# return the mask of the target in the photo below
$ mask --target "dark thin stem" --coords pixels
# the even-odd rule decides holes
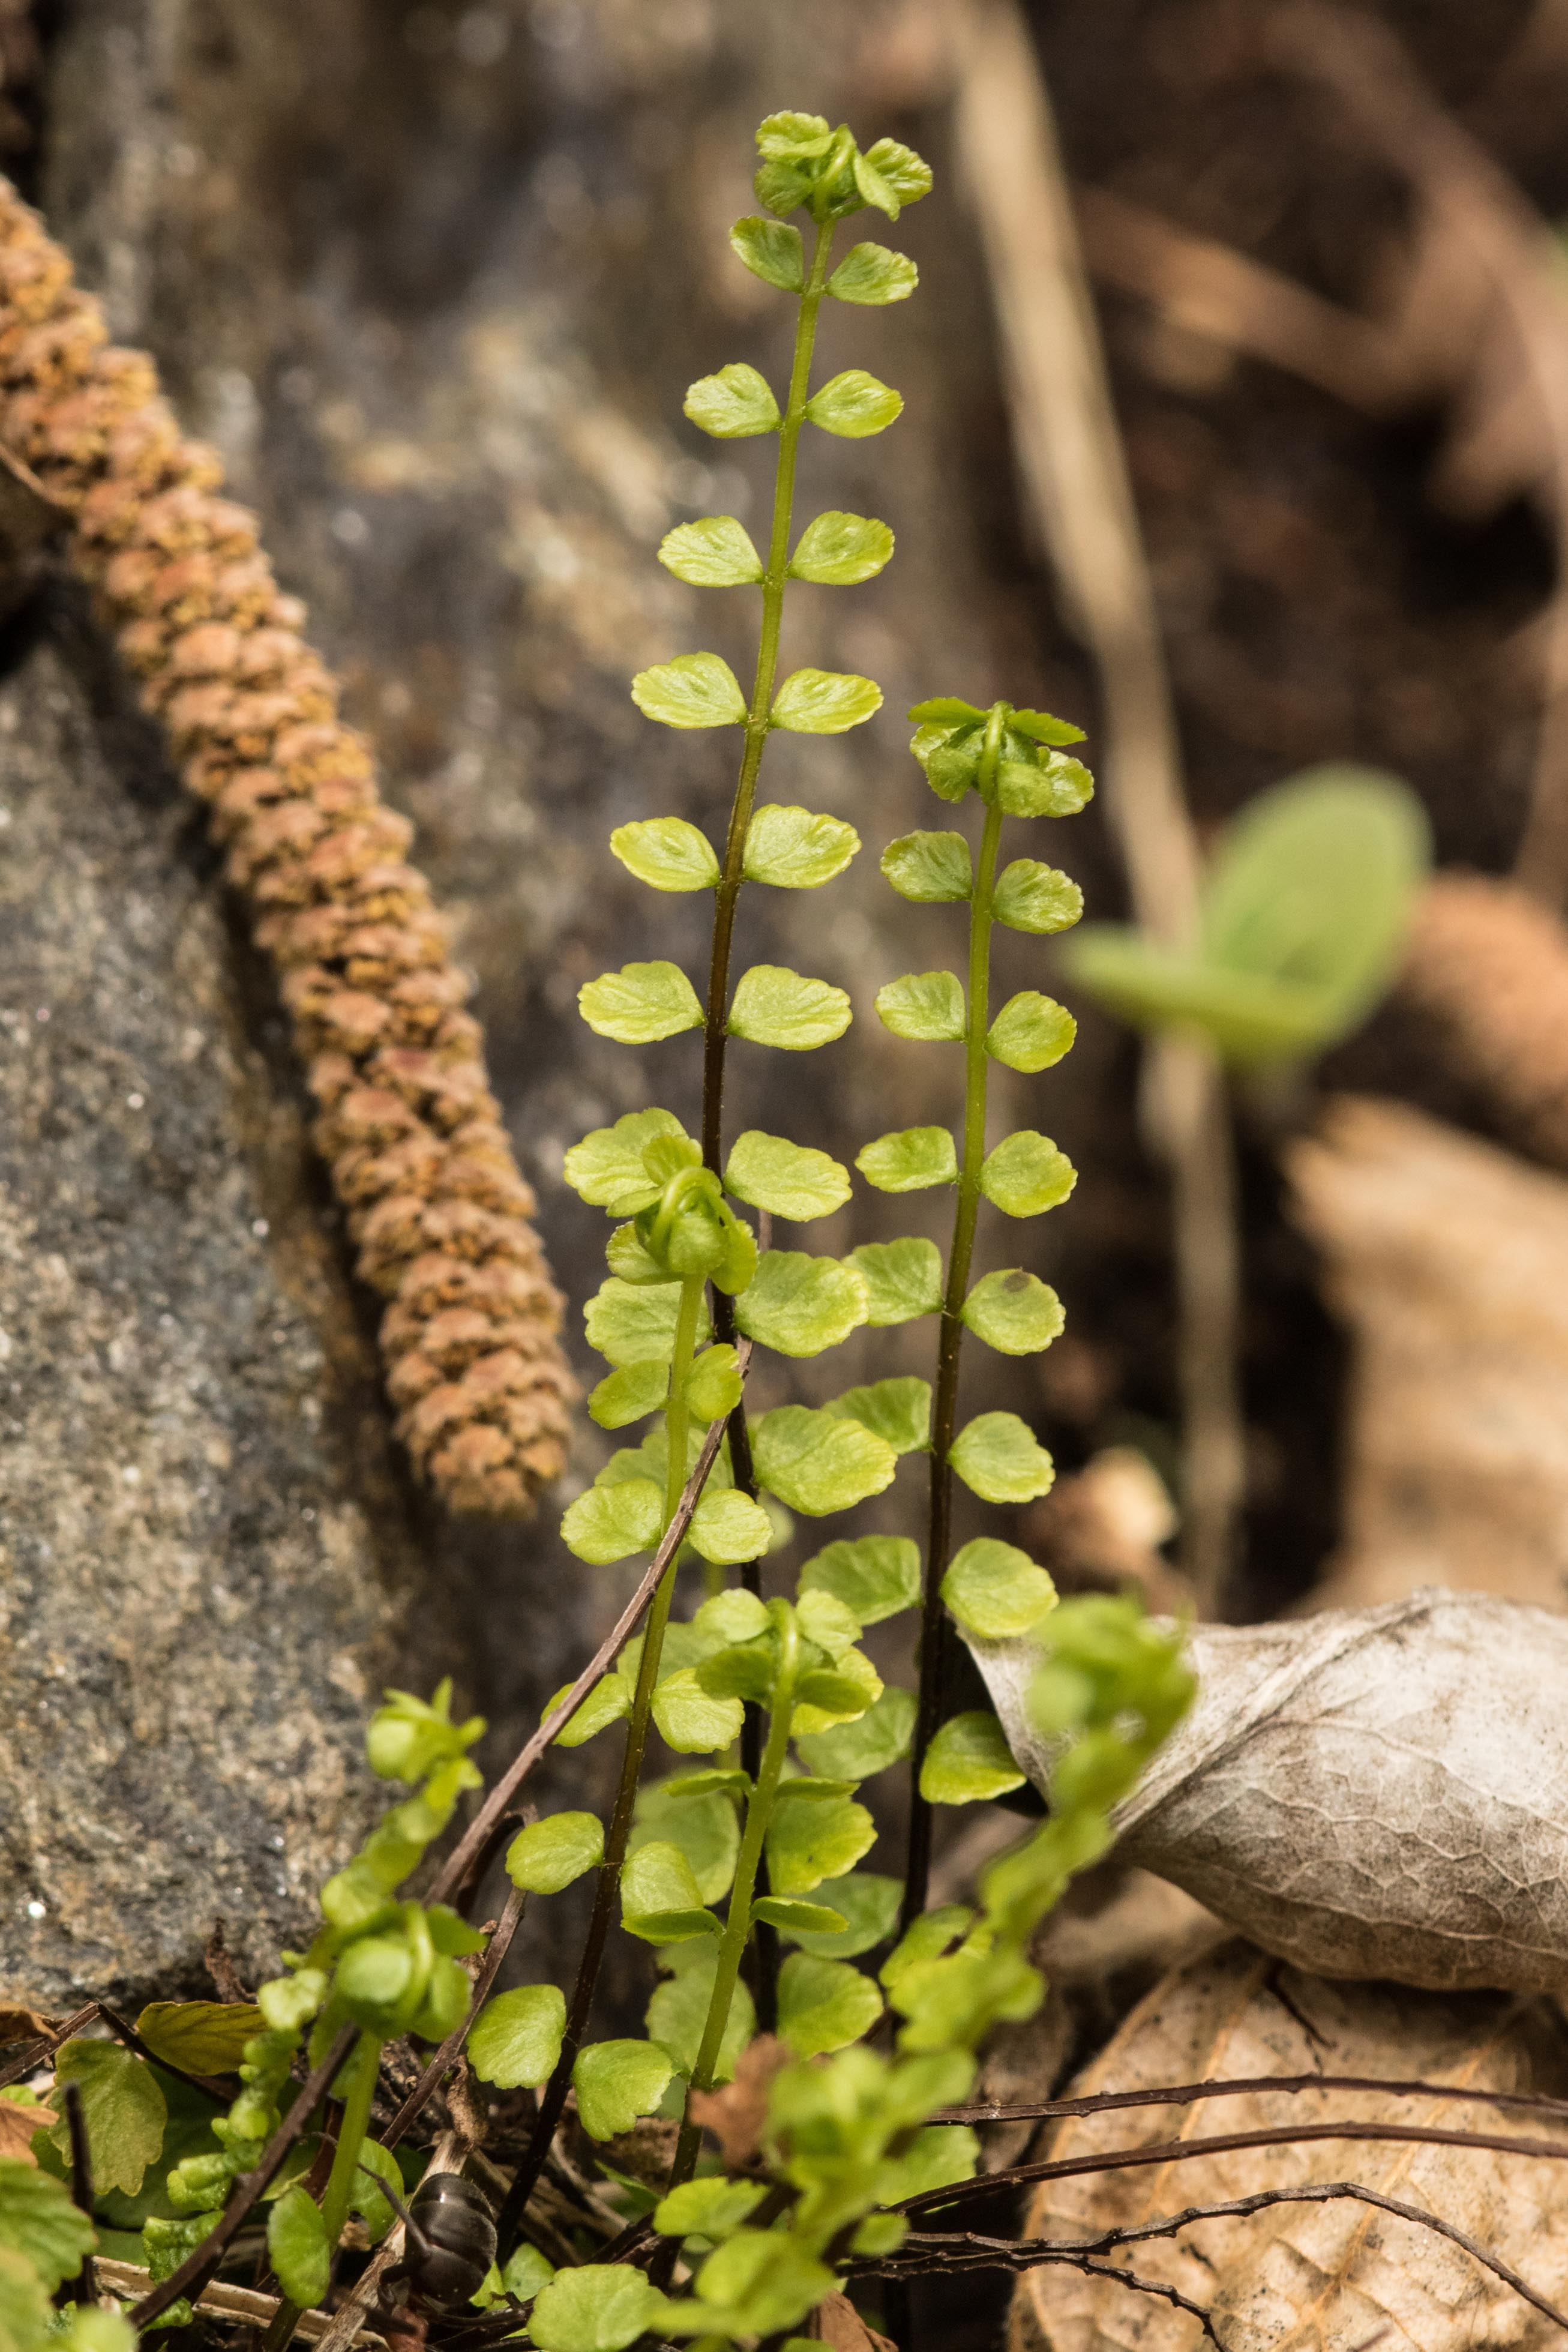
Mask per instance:
[[[0,2090],[22,2080],[45,2063],[62,2044],[94,2022],[100,2014],[100,2006],[95,2000],[69,2016],[60,2026],[26,2047],[19,2056],[8,2062],[0,2071]]]
[[[381,2144],[389,2149],[398,2144],[438,2088],[457,2058],[474,2020],[488,1994],[525,1913],[526,1893],[515,1887],[510,1890],[499,1921],[491,1939],[474,1985],[469,2013],[446,2038],[397,2111],[386,2130],[380,2135]]]
[[[150,2289],[130,2314],[132,2326],[140,2330],[187,2294],[193,2298],[217,2271],[225,2252],[274,2179],[355,2045],[358,2029],[350,2023],[341,2029],[322,2062],[314,2069],[254,2168],[221,2215],[214,2228],[169,2277]]]
[[[80,2085],[72,2081],[66,2085],[65,2099],[69,2147],[72,2202],[89,2222],[93,2220],[94,2198],[90,2154]],[[78,2304],[92,2304],[97,2296],[95,2264],[90,2252],[84,2257],[77,2275],[63,2290],[66,2299]]]
[[[1373,2094],[1390,2098],[1427,2098],[1568,2116],[1568,2101],[1542,2095],[1482,2090],[1416,2080],[1305,2074],[1292,2076],[1268,2076],[1218,2080],[1017,2105],[973,2104],[937,2111],[932,2121],[943,2124],[1003,2122],[1082,2117],[1107,2112],[1166,2105],[1184,2105],[1208,2099],[1274,2093],[1292,2095],[1316,2091]]]
[[[530,2194],[544,2166],[570,2090],[575,2062],[586,2035],[627,1851],[650,1726],[664,1632],[670,1614],[677,1570],[674,1549],[668,1565],[653,1595],[615,1799],[597,1876],[589,1927],[568,2011],[559,2057],[541,2099],[534,2127],[497,2221],[502,2260],[507,2258]],[[665,1511],[666,1528],[674,1528],[681,1517],[689,1410],[685,1391],[705,1288],[701,1276],[685,1279],[671,1369],[666,1412],[668,1458]],[[722,1436],[722,1424],[715,1423],[707,1434]]]
[[[1187,2227],[1212,2220],[1250,2217],[1277,2204],[1359,2201],[1438,2234],[1460,2248],[1559,2327],[1568,2331],[1568,2317],[1532,2288],[1521,2276],[1469,2235],[1434,2213],[1358,2183],[1343,2181],[1267,2189],[1234,2200],[1193,2206],[1155,2222],[1112,2229],[1086,2241],[998,2240],[969,2233],[913,2233],[892,2256],[854,2265],[851,2275],[904,2277],[985,2269],[1023,2271],[1050,2263],[1080,2263],[1083,2256],[1102,2256],[1122,2247],[1174,2236]]]
[[[924,1759],[939,1727],[943,1704],[946,1625],[940,1590],[951,1543],[953,1474],[947,1456],[955,1436],[963,1333],[962,1312],[967,1297],[979,1202],[987,1128],[989,951],[995,878],[1002,812],[995,797],[1004,712],[999,705],[989,716],[978,780],[987,814],[971,900],[965,1083],[964,1144],[939,1339],[931,1430],[928,1525],[919,1651],[919,1696],[912,1757],[908,1849],[901,1929],[906,1929],[925,1908],[931,1856],[932,1809],[919,1789]]]
[[[1247,2149],[1327,2141],[1349,2141],[1385,2145],[1447,2146],[1540,2159],[1568,2159],[1568,2144],[1423,2126],[1342,2121],[1160,2142],[1077,2158],[1051,2159],[1000,2170],[980,2178],[926,2192],[904,2201],[897,2210],[913,2215],[1036,2182],[1174,2163]]]
[[[714,1423],[681,1497],[679,1508],[638,1589],[598,1651],[527,1742],[490,1793],[430,1887],[427,1902],[449,1900],[525,1780],[588,1694],[618,1656],[661,1584],[665,1570],[679,1548],[722,1443],[726,1424]],[[742,1341],[738,1353],[743,1381],[749,1360],[750,1343]]]

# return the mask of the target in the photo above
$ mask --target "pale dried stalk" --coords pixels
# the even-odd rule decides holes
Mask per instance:
[[[320,1115],[316,1132],[358,1250],[359,1273],[390,1301],[381,1335],[400,1433],[416,1465],[454,1508],[517,1516],[560,1470],[572,1383],[557,1339],[561,1310],[530,1221],[534,1210],[486,1077],[481,1034],[423,877],[405,860],[413,828],[381,801],[369,744],[337,718],[339,685],[301,635],[305,608],[278,589],[249,512],[216,495],[223,473],[213,451],[183,439],[146,354],[110,347],[99,303],[74,287],[70,261],[6,182],[0,180],[0,440],[71,518],[70,562],[93,592],[193,793],[209,804],[229,880],[246,899],[257,941],[274,963]]]
[[[1073,624],[1093,653],[1102,678],[1106,801],[1126,867],[1135,919],[1152,937],[1179,949],[1197,938],[1200,858],[1183,793],[1175,714],[1153,593],[1051,109],[1027,29],[1013,0],[988,0],[967,17],[956,49],[958,150],[979,221],[1001,333],[1019,461]],[[1246,1465],[1237,1365],[1240,1274],[1233,1158],[1219,1065],[1205,1039],[1175,1033],[1152,1043],[1145,1057],[1145,1129],[1171,1171],[1181,1333],[1178,1367],[1184,1439],[1183,1562],[1205,1616],[1222,1614],[1231,1577]]]

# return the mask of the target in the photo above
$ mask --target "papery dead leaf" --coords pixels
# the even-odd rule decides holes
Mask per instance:
[[[1552,2004],[1493,1995],[1412,1994],[1385,1986],[1327,1984],[1236,1941],[1170,1974],[1138,2009],[1074,2090],[1084,2092],[1322,2071],[1559,2095],[1568,2092],[1568,2030]],[[1108,2257],[1145,2278],[1175,2286],[1207,2310],[1227,2352],[1473,2352],[1479,2345],[1526,2352],[1557,2340],[1560,2332],[1461,2248],[1413,2222],[1351,2200],[1275,2205],[1252,2217],[1207,2221]],[[1568,2295],[1568,2168],[1478,2150],[1326,2142],[1244,2151],[1041,2184],[1028,2212],[1025,2235],[1073,2240],[1268,2189],[1353,2180],[1435,2214],[1473,2237],[1559,2306]],[[1531,2135],[1541,2120],[1453,2102],[1323,2093],[1260,2095],[1103,2115],[1061,2124],[1044,2153],[1061,2158],[1126,2147],[1345,2118]],[[1011,2352],[1194,2352],[1203,2339],[1197,2320],[1124,2286],[1050,2265],[1028,2273],[1015,2297]]]
[[[1122,1855],[1172,1881],[1269,1950],[1331,1977],[1384,1978],[1441,1990],[1499,1986],[1542,1992],[1568,1986],[1568,1618],[1477,1595],[1427,1591],[1386,1607],[1247,1628],[1197,1626],[1191,1638],[1199,1696],[1117,1817]],[[1023,1641],[969,1643],[1021,1767],[1043,1789],[1053,1758],[1029,1718],[1027,1696],[1038,1653]]]
[[[0,2049],[16,2042],[27,2042],[45,2037],[48,2034],[49,2027],[46,2019],[32,2007],[11,2001],[0,2001]]]

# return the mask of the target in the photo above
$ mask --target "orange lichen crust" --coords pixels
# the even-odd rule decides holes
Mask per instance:
[[[183,438],[147,355],[110,345],[98,302],[74,286],[70,261],[6,182],[0,180],[0,441],[71,515],[70,562],[90,587],[193,792],[208,804],[230,881],[248,903],[256,938],[276,968],[319,1112],[314,1133],[346,1212],[361,1276],[389,1300],[380,1334],[400,1435],[417,1466],[454,1510],[520,1515],[561,1469],[572,1383],[558,1342],[561,1308],[530,1220],[536,1203],[517,1170],[485,1072],[481,1035],[424,878],[407,859],[412,827],[380,800],[370,745],[337,718],[339,685],[300,634],[305,608],[278,589],[250,512],[219,496],[222,468],[211,449]]]
[[[1453,871],[1437,876],[1423,893],[1406,945],[1400,995],[1435,1024],[1452,1066],[1483,1095],[1498,1127],[1526,1151],[1560,1169],[1568,1169],[1568,933],[1556,915],[1515,886],[1473,874]]]

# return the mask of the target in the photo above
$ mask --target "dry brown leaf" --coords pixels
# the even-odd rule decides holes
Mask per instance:
[[[30,2164],[36,2162],[31,2145],[32,2134],[53,2120],[52,2113],[42,2105],[26,2105],[0,2093],[0,2160],[19,2160]]]
[[[789,2049],[777,2036],[767,2034],[757,2037],[740,2056],[733,2081],[716,2093],[693,2092],[690,2109],[694,2119],[716,2135],[727,2166],[747,2164],[758,2152],[765,2127],[769,2087],[774,2075],[789,2062]]]
[[[833,2347],[835,2352],[897,2352],[897,2347],[868,2326],[847,2295],[835,2292],[824,2298],[811,2315],[810,2336]]]
[[[1315,1601],[1348,1606],[1394,1600],[1432,1584],[1484,1591],[1560,1609],[1568,1604],[1568,1186],[1562,1179],[1396,1104],[1343,1097],[1331,1105],[1316,1133],[1287,1154],[1294,1214],[1322,1255],[1325,1294],[1354,1336],[1343,1546]]]
[[[1431,1591],[1381,1608],[1247,1628],[1197,1626],[1190,1642],[1200,1686],[1196,1703],[1117,1817],[1122,1856],[1171,1880],[1266,1948],[1330,1977],[1383,1978],[1441,1990],[1495,1986],[1545,1992],[1568,1988],[1568,1618],[1481,1596]],[[1054,1759],[1029,1719],[1026,1699],[1037,1656],[1030,1643],[970,1643],[1020,1766],[1043,1788]]]
[[[0,2049],[13,2043],[31,2041],[47,2036],[49,2031],[47,2021],[31,2007],[15,2002],[0,2000]]]
[[[1312,2071],[1380,2075],[1491,2090],[1568,2094],[1568,2030],[1551,2005],[1495,1995],[1416,1994],[1385,1986],[1327,1984],[1237,1941],[1174,1972],[1147,1998],[1075,2088],[1084,2092]],[[1275,2206],[1252,2218],[1207,2221],[1110,2258],[1208,2308],[1227,2352],[1473,2352],[1481,2346],[1531,2352],[1560,2333],[1459,2247],[1412,2222],[1351,2200]],[[1559,2306],[1568,2295],[1568,2169],[1520,2158],[1448,2147],[1326,2142],[1223,2155],[1040,2185],[1027,2218],[1026,2235],[1071,2240],[1268,2189],[1351,2179],[1437,2215],[1473,2237]],[[1060,2126],[1047,2152],[1061,2158],[1151,2143],[1344,2118],[1528,2134],[1540,2124],[1457,2102],[1314,2093],[1260,2095],[1071,2120]],[[1194,2352],[1203,2339],[1197,2320],[1126,2287],[1050,2265],[1027,2273],[1015,2298],[1011,2352]]]

